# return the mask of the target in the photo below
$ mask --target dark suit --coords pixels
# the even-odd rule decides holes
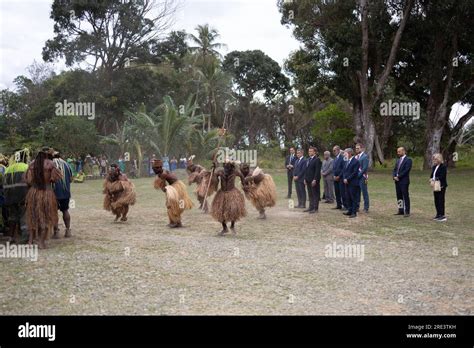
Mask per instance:
[[[433,191],[434,197],[434,201],[437,214],[435,215],[438,217],[445,217],[445,194],[447,186],[448,186],[447,181],[447,169],[445,165],[441,164],[436,171],[434,179],[440,181],[441,187],[441,191],[437,192]],[[433,179],[433,175],[435,170],[437,166],[433,166],[431,172],[430,179]]]
[[[293,178],[294,174],[293,175],[294,168],[292,169],[288,169],[287,167],[288,190],[288,197],[291,197],[292,193],[293,182]],[[295,163],[297,158],[295,153],[295,155],[288,155],[285,160],[285,168],[289,165],[293,165],[293,167]]]
[[[310,203],[309,210],[313,211],[317,211],[319,207],[320,191],[320,187],[321,171],[322,163],[320,159],[315,155],[312,159],[308,157],[306,164],[305,178],[306,186]],[[312,183],[313,180],[316,180],[316,184],[313,188]]]
[[[403,160],[400,158],[397,160],[393,171],[393,177],[398,177],[400,181],[395,181],[397,200],[398,204],[399,214],[410,214],[410,208],[409,187],[410,181],[409,176],[412,166],[412,160],[406,155]]]
[[[306,205],[306,192],[304,183],[306,167],[306,160],[304,157],[300,157],[302,158],[296,160],[295,165],[293,172],[293,175],[298,177],[298,178],[295,182],[296,189],[298,201],[298,207],[305,207]]]
[[[342,154],[340,153],[335,159],[333,165],[333,174],[334,176],[338,176],[340,177],[339,181],[334,181],[334,185],[336,198],[336,203],[338,208],[342,208],[342,206],[346,206],[345,201],[345,189],[342,176],[345,162],[344,163],[344,158]]]
[[[360,190],[358,174],[360,165],[358,160],[354,156],[348,161],[346,163],[343,172],[343,179],[348,181],[346,185],[347,199],[347,204],[348,214],[352,215],[356,214],[357,208],[357,199],[360,194]]]
[[[357,210],[359,210],[361,198],[361,192],[364,199],[364,210],[369,211],[369,196],[366,181],[368,177],[369,158],[365,152],[357,156],[360,166],[358,176],[359,184],[360,188],[359,195],[357,199]]]

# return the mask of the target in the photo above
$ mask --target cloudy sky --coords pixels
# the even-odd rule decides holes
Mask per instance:
[[[197,25],[207,23],[218,30],[221,35],[220,42],[227,44],[228,48],[221,53],[225,54],[233,50],[260,49],[281,64],[287,58],[289,53],[298,48],[299,44],[293,37],[290,30],[280,24],[280,15],[277,9],[276,0],[181,0],[181,5],[176,17],[173,29],[177,30],[184,29],[191,34]],[[35,60],[42,61],[41,54],[45,41],[53,37],[53,21],[49,18],[52,0],[0,0],[0,89],[13,87],[13,80],[16,76],[27,73],[25,68]],[[66,67],[59,61],[55,66],[58,71]]]

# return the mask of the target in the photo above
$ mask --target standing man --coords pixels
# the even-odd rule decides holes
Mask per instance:
[[[294,165],[296,161],[297,157],[296,159],[295,151],[294,147],[290,147],[289,152],[291,153],[286,157],[285,162],[285,166],[287,170],[288,188],[288,194],[286,198],[290,199],[292,194],[293,178],[293,173]]]
[[[410,209],[409,186],[410,183],[409,176],[412,166],[412,160],[406,154],[406,149],[403,147],[399,147],[397,150],[397,155],[399,158],[396,162],[393,172],[393,179],[395,183],[397,200],[398,206],[398,213],[394,215],[404,215],[404,217],[410,217]]]
[[[320,159],[316,155],[318,150],[314,147],[309,147],[309,157],[306,163],[305,178],[305,184],[307,188],[310,205],[308,209],[303,211],[312,214],[317,212],[319,207],[320,190],[321,168],[322,165]]]
[[[347,207],[348,211],[343,214],[355,219],[357,215],[357,198],[360,194],[359,179],[358,180],[359,166],[360,166],[358,161],[353,155],[353,149],[348,147],[345,151],[345,156],[347,160],[345,166],[343,173],[343,181],[346,186],[347,198]]]
[[[324,189],[325,203],[334,203],[334,184],[333,167],[334,161],[331,157],[329,151],[324,151],[324,159],[322,163],[321,176],[322,174],[324,185]]]
[[[293,178],[295,182],[296,189],[298,201],[298,206],[295,208],[301,208],[306,209],[306,193],[304,179],[305,181],[306,160],[304,157],[304,149],[297,149],[297,159],[295,163],[294,173],[293,171],[294,176]]]
[[[7,211],[9,228],[9,232],[15,243],[22,243],[28,241],[28,231],[25,212],[25,202],[28,189],[24,176],[24,175],[28,169],[27,160],[27,152],[23,150],[19,150],[14,153],[13,161],[6,169],[3,178],[3,186],[5,203],[5,207]]]
[[[357,213],[360,207],[361,191],[363,196],[364,202],[364,212],[368,214],[369,208],[368,181],[368,174],[369,160],[368,156],[365,152],[365,146],[359,142],[356,146],[356,154],[357,152],[356,158],[359,162],[360,166],[358,176],[360,189],[359,194],[357,198]]]
[[[342,209],[345,204],[345,193],[344,189],[345,189],[342,177],[344,166],[344,157],[339,145],[333,146],[333,153],[335,157],[333,164],[333,168],[334,186],[336,198],[336,207],[332,209]]]
[[[70,186],[72,179],[72,172],[67,162],[62,159],[59,152],[55,151],[53,155],[53,162],[55,166],[62,174],[62,178],[52,185],[54,185],[54,190],[58,204],[58,209],[61,211],[65,228],[65,238],[71,237],[70,222],[69,205],[71,194]],[[56,239],[60,237],[58,235],[59,229],[57,223],[54,228],[53,238]]]

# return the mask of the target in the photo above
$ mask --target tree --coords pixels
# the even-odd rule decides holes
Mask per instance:
[[[216,29],[210,27],[208,23],[203,25],[198,25],[195,29],[197,32],[197,37],[193,34],[189,34],[189,38],[193,46],[190,47],[191,52],[196,54],[196,57],[205,65],[207,60],[210,57],[217,58],[221,58],[221,55],[218,50],[227,46],[222,43],[215,42],[220,35]]]
[[[407,27],[407,34],[417,39],[403,43],[400,58],[403,63],[396,67],[397,81],[405,93],[413,97],[421,104],[426,106],[424,168],[428,169],[431,165],[432,154],[440,152],[455,152],[455,143],[453,138],[470,120],[474,114],[472,107],[464,116],[459,118],[458,123],[449,127],[449,119],[452,105],[458,102],[469,107],[474,103],[472,68],[474,45],[472,38],[474,34],[474,29],[472,25],[464,25],[474,17],[474,5],[472,1],[462,2],[451,0],[440,2],[420,1],[419,8]],[[443,144],[444,137],[450,138]],[[443,151],[442,145],[446,146]]]
[[[315,123],[312,130],[313,132],[315,144],[321,148],[330,149],[335,145],[339,145],[341,148],[346,147],[351,145],[354,137],[354,131],[349,127],[351,115],[343,111],[341,106],[334,104],[329,104],[326,108],[314,114]]]
[[[289,80],[281,71],[280,65],[260,50],[254,50],[252,51],[234,51],[229,53],[225,58],[223,62],[223,69],[231,74],[236,89],[235,94],[243,111],[240,115],[242,121],[241,125],[247,132],[248,141],[250,145],[254,145],[260,128],[259,125],[261,122],[260,115],[254,114],[252,103],[257,92],[263,92],[263,95],[267,102],[270,102],[279,96],[286,94],[289,90]]]
[[[79,116],[56,116],[43,123],[38,129],[39,143],[46,144],[60,151],[64,154],[81,154],[94,153],[97,149],[98,138],[96,129],[94,123],[86,118]]]
[[[358,140],[364,142],[372,164],[372,152],[375,145],[380,162],[384,160],[382,149],[378,141],[375,123],[373,118],[374,108],[381,97],[396,60],[403,32],[412,10],[414,0],[378,2],[369,2],[365,0],[354,2],[319,0],[307,0],[293,2],[279,1],[283,24],[294,24],[294,35],[304,43],[304,54],[297,60],[308,61],[310,56],[318,62],[314,68],[319,69],[319,74],[306,78],[305,84],[317,84],[317,80],[324,78],[331,81],[330,88],[335,89],[341,97],[349,98],[352,102],[354,127]]]
[[[127,1],[104,0],[100,1],[77,1],[65,2],[61,0],[53,0],[51,16],[55,23],[54,30],[56,36],[52,39],[47,41],[43,50],[43,59],[48,62],[60,57],[64,57],[68,66],[82,62],[89,57],[93,57],[92,71],[101,66],[110,82],[111,72],[122,67],[130,60],[148,53],[151,44],[170,26],[170,22],[176,9],[176,5],[173,0],[164,0],[158,4],[155,0]]]

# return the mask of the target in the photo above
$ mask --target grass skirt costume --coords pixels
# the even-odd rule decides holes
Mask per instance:
[[[217,192],[212,202],[211,213],[214,219],[222,223],[233,221],[237,221],[246,216],[245,201],[244,196],[234,185],[236,174],[232,174],[227,178],[222,171],[217,173],[221,181],[221,187]],[[223,186],[224,184],[226,188],[224,190]],[[230,183],[229,187],[226,186]]]
[[[166,204],[168,217],[171,224],[181,224],[181,216],[184,211],[193,207],[193,204],[188,194],[186,186],[182,181],[177,179],[174,175],[166,171],[164,171],[155,177],[154,186],[155,189],[162,189],[166,188]],[[155,161],[154,168],[161,168],[161,161]],[[168,180],[173,183],[167,185],[167,179]]]
[[[104,188],[103,192],[105,195],[103,203],[104,210],[111,211],[114,215],[118,216],[122,215],[128,211],[128,206],[136,204],[136,194],[134,184],[130,181],[124,175],[120,175],[119,179],[114,181],[110,181],[108,177],[104,182],[103,187]]]
[[[32,239],[41,238],[40,233],[45,233],[44,240],[48,239],[52,233],[54,228],[58,223],[58,207],[56,197],[52,187],[51,182],[56,182],[62,178],[62,174],[57,168],[53,167],[51,173],[50,183],[46,183],[44,188],[39,188],[34,183],[28,190],[25,201],[26,209],[26,217],[27,223]],[[34,166],[34,161],[30,166],[30,171]],[[29,173],[27,173],[27,177],[29,177]]]
[[[263,211],[266,207],[272,207],[276,205],[276,186],[274,182],[272,177],[268,174],[264,174],[258,166],[253,172],[251,176],[255,177],[259,175],[263,175],[263,179],[259,183],[253,182],[249,183],[248,189],[244,191],[246,197],[259,212]]]

